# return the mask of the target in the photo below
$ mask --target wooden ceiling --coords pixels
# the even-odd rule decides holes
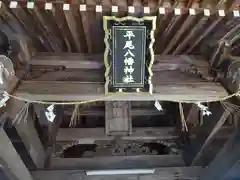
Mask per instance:
[[[237,0],[214,1],[202,0],[183,0],[179,1],[161,0],[141,0],[123,0],[119,1],[113,0],[92,0],[82,1],[72,0],[70,6],[66,5],[64,1],[53,1],[52,7],[42,1],[36,1],[33,9],[28,8],[25,1],[18,2],[3,0],[1,6],[1,11],[0,16],[3,26],[3,31],[7,33],[12,42],[16,47],[13,47],[13,51],[17,51],[21,49],[20,54],[16,54],[22,62],[30,60],[34,52],[73,52],[95,54],[103,53],[104,49],[104,43],[103,39],[104,35],[102,24],[103,15],[115,15],[119,16],[134,15],[141,15],[145,12],[146,15],[153,15],[158,17],[157,22],[155,50],[155,54],[205,54],[209,59],[213,50],[217,48],[219,40],[223,40],[229,37],[233,37],[240,31],[238,26],[240,19],[238,16],[239,11],[236,9],[239,4]],[[232,48],[233,54],[237,54],[236,48],[240,46],[238,37],[234,42]],[[208,8],[211,16],[208,16],[208,11],[203,9]],[[116,13],[116,6],[119,8]],[[163,14],[163,7],[165,12]]]

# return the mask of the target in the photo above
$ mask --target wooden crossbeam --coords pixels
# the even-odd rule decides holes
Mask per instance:
[[[60,128],[57,135],[56,140],[57,141],[64,141],[62,142],[71,141],[78,141],[80,144],[82,140],[85,144],[87,142],[90,143],[94,143],[95,140],[114,140],[114,137],[110,136],[106,136],[104,128],[76,128],[72,129],[66,128]],[[150,139],[154,140],[158,139],[159,140],[166,140],[179,138],[177,134],[175,134],[175,129],[173,128],[133,128],[132,130],[132,134],[129,136],[122,136],[121,139],[124,140],[142,140],[146,139],[150,140]]]
[[[146,168],[165,167],[169,167],[184,166],[184,162],[181,156],[182,155],[150,155],[148,156],[117,156],[105,157],[83,158],[53,158],[51,161],[51,169],[70,169],[79,169],[83,170],[100,169],[104,170],[107,169],[137,169]]]
[[[225,89],[219,84],[211,82],[202,81],[202,82],[195,78],[181,78],[182,73],[172,73],[169,72],[156,75],[153,79],[154,86],[153,89],[153,95],[148,94],[136,93],[120,95],[119,94],[111,95],[106,96],[104,90],[104,82],[78,82],[50,81],[23,81],[19,86],[14,95],[18,96],[22,98],[32,100],[55,101],[74,101],[95,100],[97,99],[105,101],[150,101],[161,100],[170,101],[174,101],[178,100],[183,101],[187,100],[192,101],[199,101],[218,100],[228,95]],[[168,73],[168,77],[164,76]],[[174,76],[171,81],[171,76]]]
[[[102,98],[104,95],[104,72],[103,59],[102,55],[73,54],[73,53],[47,53],[43,54],[39,54],[30,61],[30,64],[33,65],[32,70],[35,66],[63,66],[69,69],[84,69],[84,71],[71,71],[49,72],[35,78],[30,77],[31,81],[23,81],[17,91],[16,95],[33,100],[58,101],[73,101],[90,100]],[[209,81],[213,78],[208,74],[209,66],[208,62],[203,60],[199,57],[182,55],[180,56],[163,56],[155,55],[155,63],[153,67],[154,74],[153,79],[153,95],[145,95],[138,93],[134,93],[130,95],[118,96],[115,95],[104,100],[134,101],[163,100],[182,100],[207,101],[221,98],[226,96],[228,94],[220,84]],[[197,74],[201,74],[201,79],[198,75],[185,71],[192,71],[193,69],[197,70]],[[61,81],[64,79],[74,79],[78,82]],[[34,71],[38,71],[38,67]]]
[[[152,108],[132,108],[131,111],[131,116],[151,116],[162,115],[166,113],[163,111],[159,111],[154,107]],[[99,108],[91,108],[93,109],[87,108],[89,109],[81,109],[79,114],[82,116],[105,116],[105,114],[104,110],[103,110]],[[64,110],[64,114],[68,115],[72,115],[72,110],[68,109],[70,110]]]
[[[73,69],[99,69],[104,66],[103,55],[104,54],[97,54],[93,55],[93,54],[70,53],[69,53],[37,53],[31,60],[29,63],[31,65],[36,65],[59,66],[65,66],[66,68]],[[208,70],[209,66],[209,63],[200,56],[182,55],[178,55],[174,56],[170,55],[155,55],[154,60],[155,58],[155,63],[153,67],[153,70],[157,71],[158,70],[173,70],[178,68],[179,67],[185,67],[190,65],[191,64],[202,70]]]
[[[7,135],[3,128],[0,128],[0,143],[1,141],[0,150],[0,166],[6,174],[9,179],[12,180],[33,180],[33,179],[27,168],[21,159]]]
[[[120,176],[114,175],[104,176],[105,180],[120,180],[124,179],[125,180],[127,179],[136,180],[140,178],[140,180],[150,180],[148,179],[155,180],[159,180],[159,176],[160,177],[164,179],[175,179],[176,177],[180,179],[186,179],[197,180],[202,170],[202,167],[171,167],[163,168],[159,167],[161,168],[155,168],[155,173],[153,174],[145,175],[141,175],[140,177],[137,175],[124,175]],[[70,180],[83,179],[87,178],[86,176],[86,172],[81,170],[60,170],[62,171],[56,170],[50,170],[48,171],[33,171],[31,172],[34,178],[38,179],[39,180],[53,180],[66,179]],[[94,179],[99,180],[103,177],[101,176],[94,176]]]
[[[102,98],[104,95],[104,74],[102,70],[98,71],[102,66],[103,68],[102,56],[97,55],[93,56],[89,55],[66,53],[60,54],[50,53],[35,56],[30,62],[31,65],[64,66],[67,68],[74,68],[87,69],[91,71],[77,72],[50,72],[32,80],[38,80],[36,81],[23,81],[17,91],[16,95],[33,100],[58,101],[73,101],[90,100]],[[104,100],[137,101],[141,100],[145,101],[152,100],[178,100],[185,101],[183,100],[205,101],[218,99],[226,96],[228,94],[220,84],[211,82],[205,79],[212,79],[208,74],[209,65],[207,61],[195,59],[198,57],[188,56],[157,56],[153,69],[155,73],[153,77],[154,91],[153,96],[136,93],[130,95],[118,96],[114,95]],[[199,73],[204,77],[202,78],[191,73],[187,73],[184,71],[192,67],[196,68]],[[63,77],[68,78],[66,77],[77,79],[78,82],[62,82],[57,80],[63,80]],[[89,74],[94,73],[90,77]],[[92,71],[95,68],[97,71]],[[48,82],[49,79],[52,82]]]

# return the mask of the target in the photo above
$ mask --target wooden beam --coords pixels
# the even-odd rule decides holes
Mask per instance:
[[[201,35],[202,36],[198,36],[196,39],[195,38],[193,43],[186,51],[186,53],[191,53],[194,48],[205,38],[214,30],[216,29],[214,28],[218,28],[217,27],[224,18],[225,17],[218,17],[217,20],[213,21],[213,23],[209,25],[206,29],[204,29]]]
[[[168,44],[166,48],[165,48],[163,53],[166,54],[170,52],[171,52],[172,49],[179,44],[178,42],[182,43],[181,42],[181,37],[182,39],[185,35],[190,33],[192,29],[191,27],[193,23],[194,25],[199,18],[199,11],[196,12],[197,14],[193,16],[191,15],[189,15],[183,23],[181,27],[180,25],[180,31],[179,29],[173,37]]]
[[[185,154],[187,158],[186,159],[187,163],[189,163],[193,165],[201,163],[201,159],[204,159],[204,153],[211,143],[216,136],[222,126],[226,121],[230,114],[230,112],[226,111],[222,108],[220,104],[212,104],[214,105],[213,109],[209,109],[212,111],[212,115],[207,117],[205,115],[203,119],[203,124],[200,126],[196,135],[196,138],[192,140],[190,145],[187,148]]]
[[[79,8],[79,16],[80,16],[79,20],[80,20],[82,24],[82,28],[84,33],[82,34],[84,34],[84,38],[86,42],[87,51],[88,53],[92,53],[93,51],[93,46],[94,42],[92,41],[91,32],[92,31],[91,27],[93,20],[94,16],[93,15],[94,12],[91,12],[87,11],[87,6],[85,5],[80,5]],[[91,4],[93,2],[91,1],[90,1]],[[89,5],[89,1],[88,3]]]
[[[120,101],[116,102],[105,102],[105,131],[107,135],[127,135],[131,134],[132,129],[131,116],[131,103],[127,101]]]
[[[15,126],[15,127],[25,146],[32,160],[37,168],[42,168],[44,167],[45,159],[45,152],[43,146],[41,142],[38,134],[35,128],[34,122],[29,113],[26,120],[22,119],[17,119]],[[11,99],[9,104],[8,107],[8,114],[11,119],[15,119],[16,115],[21,111],[25,104],[25,102]]]
[[[200,177],[200,180],[220,180],[218,179],[230,180],[239,179],[240,177],[240,170],[239,172],[240,164],[240,137],[240,133],[239,126],[236,132],[225,144],[221,150],[210,164],[203,172]]]
[[[189,76],[189,74],[185,74],[178,71],[162,71],[164,72],[155,73],[153,77],[153,95],[140,93],[136,93],[120,95],[115,94],[104,98],[105,94],[104,87],[104,82],[80,82],[46,81],[22,81],[21,83],[16,91],[15,95],[24,98],[32,100],[53,101],[78,101],[87,100],[102,99],[104,101],[146,101],[153,100],[151,101],[160,100],[173,101],[178,100],[183,101],[187,100],[194,101],[198,101],[219,100],[219,99],[227,96],[228,94],[224,88],[220,84],[204,80],[198,77]],[[103,74],[99,76],[103,76]]]
[[[78,31],[77,27],[76,22],[74,19],[74,17],[72,11],[68,10],[63,10],[63,13],[65,17],[68,27],[70,31],[70,33],[72,37],[75,47],[78,52],[81,52],[81,45],[79,40]]]
[[[85,144],[88,139],[88,142],[93,142],[93,144],[95,140],[114,140],[114,137],[108,136],[105,135],[104,128],[76,128],[72,129],[68,128],[60,128],[56,138],[56,141],[78,141],[80,142],[81,140],[85,142]],[[174,133],[176,129],[172,128],[133,128],[132,130],[132,134],[129,136],[122,136],[121,139],[124,140],[137,140],[152,139],[165,140],[174,139],[178,138],[178,135]]]
[[[118,176],[120,175],[114,175],[104,176],[104,178],[106,180],[124,180],[128,179],[135,180],[159,180],[159,176],[163,179],[175,179],[176,177],[180,179],[186,179],[197,180],[202,170],[202,167],[169,167],[165,168],[155,168],[155,174],[137,176],[139,175],[124,175]],[[31,172],[34,178],[40,180],[62,180],[66,179],[70,180],[83,179],[90,178],[86,176],[86,172],[81,170],[60,170],[62,171],[56,170],[51,170],[49,171],[35,171]],[[94,176],[94,179],[99,180],[100,180],[103,176]]]
[[[66,68],[75,69],[99,69],[104,66],[103,58],[103,54],[91,54],[71,53],[37,53],[31,60],[29,63],[31,65],[37,65],[58,66],[65,66]],[[179,67],[185,67],[191,65],[191,64],[195,66],[200,69],[207,69],[210,67],[209,63],[200,56],[182,55],[178,55],[174,56],[170,55],[155,55],[154,60],[155,58],[155,63],[153,67],[153,69],[159,70],[176,69]]]
[[[7,176],[10,180],[33,180],[33,179],[30,173],[21,159],[7,135],[3,128],[0,128],[0,140],[1,144],[0,149],[0,163],[3,169]]]
[[[53,158],[51,162],[51,169],[57,169],[61,170],[72,169],[79,169],[83,170],[100,169],[104,170],[107,169],[135,169],[148,168],[165,167],[169,167],[184,166],[184,162],[181,155],[151,155],[147,156],[117,156],[105,157],[83,158]]]
[[[159,111],[154,107],[152,108],[132,108],[131,111],[131,116],[151,116],[162,115],[166,113],[163,111]],[[90,108],[86,109],[80,109],[80,116],[105,116],[105,112],[99,108],[98,109],[94,108]],[[65,109],[64,114],[68,115],[72,115],[72,109],[70,112],[70,108],[69,110],[66,110]]]
[[[215,126],[211,132],[202,146],[200,150],[197,154],[193,160],[192,164],[195,164],[202,156],[204,151],[207,147],[212,142],[214,137],[221,127],[225,122],[230,114],[230,112],[226,111],[225,110],[221,117],[219,121],[217,122]]]

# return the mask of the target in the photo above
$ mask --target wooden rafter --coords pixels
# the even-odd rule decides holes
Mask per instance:
[[[227,13],[230,7],[231,12],[236,9],[237,1],[201,1],[176,1],[173,3],[167,0],[163,1],[141,1],[137,0],[131,1],[113,1],[105,0],[100,2],[94,1],[86,1],[86,4],[81,4],[85,1],[77,1],[73,0],[69,10],[64,7],[68,4],[63,5],[63,1],[57,3],[57,6],[53,1],[53,7],[45,10],[43,5],[36,3],[36,9],[27,9],[26,11],[18,5],[17,7],[8,8],[10,2],[4,1],[2,8],[6,6],[8,12],[16,18],[22,28],[28,32],[28,37],[33,40],[34,48],[39,51],[59,51],[59,50],[71,52],[94,53],[102,53],[104,45],[103,40],[104,35],[102,27],[101,19],[104,14],[122,16],[133,13],[128,11],[134,9],[134,13],[143,13],[153,15],[157,15],[157,26],[155,34],[156,38],[155,52],[159,52],[179,54],[188,52],[197,53],[194,49],[203,45],[205,40],[213,30],[216,30],[216,34],[220,34],[220,36],[224,36],[226,32],[221,32],[219,26],[224,19],[227,19],[224,28],[229,20],[238,16],[230,18]],[[40,22],[33,27],[30,22],[34,20]],[[174,8],[181,8],[181,14],[176,13]],[[203,12],[204,9],[209,9],[211,14],[209,15]],[[189,36],[188,30],[194,27],[194,29]],[[195,16],[191,13],[195,10]],[[219,13],[225,10],[223,15]],[[48,18],[49,22],[45,19]],[[63,19],[62,21],[58,19]]]
[[[215,180],[223,178],[226,179],[238,179],[240,176],[239,170],[240,166],[239,161],[240,161],[239,150],[240,152],[239,125],[236,129],[236,131],[232,136],[224,145],[219,152],[215,157],[213,161],[209,164],[208,168],[204,169],[204,170],[200,177],[200,180]]]
[[[216,135],[219,131],[222,126],[226,121],[230,114],[230,112],[226,111],[222,108],[219,110],[219,106],[216,106],[219,104],[213,104],[214,106],[211,110],[213,114],[211,116],[207,117],[203,117],[203,124],[198,127],[198,130],[194,130],[196,131],[196,136],[190,143],[186,148],[184,155],[187,163],[190,164],[194,165],[199,164],[204,164],[204,161],[202,161],[204,158],[206,154],[204,154],[209,146],[213,141],[214,138],[216,138]],[[217,112],[221,111],[221,113],[217,113]],[[202,132],[205,131],[205,133]]]

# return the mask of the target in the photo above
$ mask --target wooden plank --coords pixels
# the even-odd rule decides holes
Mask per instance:
[[[2,165],[3,169],[10,180],[33,180],[32,176],[31,175],[25,165],[16,151],[14,147],[3,128],[0,128],[0,140],[1,144],[0,149],[0,164]]]
[[[192,77],[185,74],[175,71],[171,72],[167,71],[159,74],[155,73],[153,77],[153,95],[140,93],[136,93],[120,95],[115,94],[106,96],[104,90],[104,82],[75,82],[53,81],[22,81],[15,93],[15,95],[24,98],[32,100],[55,101],[79,101],[99,99],[107,101],[113,101],[117,100],[122,101],[146,101],[153,100],[151,101],[160,100],[173,101],[178,100],[183,101],[187,100],[194,101],[199,101],[218,100],[228,95],[225,89],[219,84],[211,82],[204,81],[196,77]]]
[[[68,169],[78,169],[85,170],[102,169],[102,170],[109,169],[135,169],[148,168],[165,167],[184,166],[184,162],[181,156],[182,155],[150,155],[148,156],[117,156],[105,157],[83,158],[53,158],[51,162],[51,169],[65,170]]]
[[[25,146],[32,160],[37,168],[42,168],[44,167],[45,159],[45,153],[44,149],[37,132],[34,125],[34,122],[29,113],[26,120],[22,119],[17,119],[15,126],[15,127]],[[10,100],[10,102],[8,105],[8,116],[13,119],[16,117],[17,113],[19,113],[24,106],[26,102],[14,100]]]
[[[159,180],[159,176],[163,179],[175,179],[176,177],[180,179],[186,179],[197,180],[197,179],[200,174],[202,170],[202,167],[170,167],[166,168],[155,168],[155,174],[137,176],[139,175],[116,175],[87,177],[85,171],[77,170],[64,170],[58,171],[60,170],[40,171],[33,171],[31,172],[34,178],[38,179],[39,180],[66,180],[64,179],[71,180],[87,179],[92,180],[103,180],[101,179],[108,180]]]
[[[56,138],[56,141],[78,141],[82,140],[82,141],[86,142],[86,140],[93,142],[96,140],[113,140],[114,138],[115,137],[107,136],[105,135],[104,128],[70,128],[60,128]],[[178,135],[174,133],[176,129],[172,128],[133,128],[132,130],[132,134],[128,136],[122,136],[121,139],[124,140],[135,140],[154,139],[165,140],[174,139],[178,138]]]
[[[105,102],[105,131],[107,135],[126,135],[131,134],[132,127],[131,120],[131,113],[130,115],[131,109],[131,103],[127,101],[119,101],[117,102]]]
[[[99,69],[103,67],[104,65],[103,58],[103,54],[95,54],[97,55],[91,54],[69,53],[37,53],[31,60],[29,63],[31,65],[37,65],[58,66],[63,66],[67,68],[74,69]],[[188,57],[192,57],[191,56],[185,55],[179,55],[175,56],[169,55],[155,55],[155,63],[153,69],[153,70],[157,71],[159,69],[164,70],[171,69],[173,70],[178,68],[179,67],[185,67],[191,65],[193,65],[200,69],[204,68],[208,69],[210,66],[208,62],[201,57],[199,56],[195,56],[194,60],[190,62]],[[163,69],[165,68],[163,67],[169,67],[167,68]]]
[[[151,108],[132,108],[131,111],[131,116],[153,116],[166,114],[162,111],[158,111],[155,107]],[[99,108],[100,109],[93,108],[95,109],[91,109],[87,108],[89,109],[80,109],[80,116],[105,116],[105,114],[104,110],[103,110]],[[64,114],[68,115],[72,115],[72,110],[68,109],[70,110],[66,110],[65,109]]]
[[[235,179],[239,179],[240,177],[239,167],[240,167],[240,139],[240,131],[238,126],[236,133],[227,141],[223,147],[210,164],[203,172],[200,177],[200,180],[217,180],[222,179],[226,180]]]

